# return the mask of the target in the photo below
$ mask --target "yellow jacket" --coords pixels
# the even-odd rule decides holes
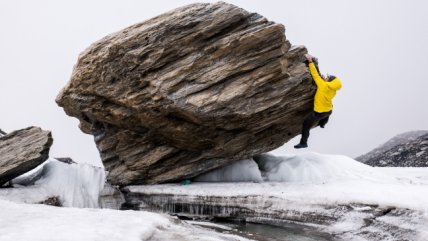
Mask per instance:
[[[336,94],[336,91],[342,87],[341,81],[337,78],[333,79],[332,81],[328,82],[322,79],[315,66],[314,63],[309,63],[309,69],[311,74],[317,86],[317,90],[314,99],[314,111],[319,113],[332,111],[333,107],[332,100]]]

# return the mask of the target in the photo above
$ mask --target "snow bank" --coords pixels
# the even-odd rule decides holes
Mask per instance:
[[[222,181],[224,183],[196,183],[186,186],[184,191],[182,186],[175,184],[149,185],[139,186],[128,186],[129,191],[137,193],[139,192],[153,194],[176,193],[199,196],[207,195],[216,196],[271,196],[290,201],[284,203],[302,203],[331,205],[335,204],[360,203],[398,207],[424,211],[428,217],[428,168],[376,168],[358,162],[348,157],[339,155],[325,155],[314,153],[304,153],[306,154],[290,155],[279,157],[264,155],[255,157],[265,181],[260,183],[239,183],[227,182],[217,176],[216,180]],[[240,165],[232,165],[235,173],[245,174],[247,170],[239,170]],[[230,167],[224,167],[221,172],[226,173]]]
[[[356,179],[351,178],[338,181],[333,181],[321,183],[285,182],[264,182],[258,183],[242,182],[238,183],[228,182],[198,183],[196,182],[185,186],[177,184],[165,184],[151,185],[129,186],[126,188],[132,193],[139,193],[151,195],[156,195],[167,194],[164,196],[173,195],[201,196],[216,196],[220,197],[253,196],[260,197],[262,203],[268,200],[275,199],[282,200],[277,205],[285,210],[289,210],[293,208],[297,209],[301,208],[305,211],[307,207],[311,207],[315,205],[335,206],[339,204],[350,204],[355,203],[360,204],[371,205],[388,206],[422,211],[426,218],[428,224],[428,182],[424,182],[424,177],[428,177],[428,168],[420,168],[416,170],[412,168],[396,168],[395,173],[401,172],[399,177],[387,176],[388,178],[384,180],[376,180],[368,178]],[[406,176],[406,179],[402,180],[401,176]]]
[[[391,178],[372,167],[354,160],[348,157],[340,155],[326,155],[310,152],[302,154],[279,156],[275,156],[267,154],[259,155],[255,157],[255,161],[250,159],[239,161],[232,164],[201,175],[195,178],[194,181],[199,182],[258,182],[265,181],[284,182],[307,183],[322,183],[332,181],[361,179],[374,180],[386,180]]]
[[[78,240],[93,241],[105,240],[114,241],[175,240],[182,240],[219,241],[223,240],[230,241],[244,241],[248,240],[238,236],[227,234],[216,233],[210,230],[190,225],[180,221],[176,218],[172,218],[164,215],[141,211],[120,211],[104,209],[92,209],[60,208],[42,205],[18,204],[6,201],[0,200],[0,211],[2,209],[0,221],[0,240],[5,241],[55,241],[59,240],[64,241],[74,241]]]
[[[199,182],[261,182],[262,180],[261,174],[257,164],[253,159],[245,159],[247,160],[242,160],[221,168],[212,171],[201,175],[195,178],[194,181]]]
[[[310,152],[302,154],[279,156],[278,157],[267,154],[260,155],[256,160],[267,181],[286,182],[313,183],[320,183],[332,181],[357,179],[378,180],[392,179],[372,167],[345,156],[339,155],[327,155]]]
[[[19,186],[15,188],[4,189],[0,189],[0,199],[4,199],[18,202],[33,203],[37,203],[45,200],[50,197],[58,196],[65,207],[84,207],[89,208],[98,207],[99,194],[103,187],[105,180],[105,173],[103,168],[93,166],[86,164],[67,164],[54,160],[50,160],[40,168],[17,178],[13,183],[18,184],[35,184],[30,186]]]
[[[64,206],[73,207],[98,207],[98,202],[99,194],[103,187],[105,180],[105,172],[103,168],[93,166],[86,164],[66,164],[58,161],[56,162],[51,162],[45,165],[42,172],[43,178],[36,182],[36,184],[41,186],[60,196]]]

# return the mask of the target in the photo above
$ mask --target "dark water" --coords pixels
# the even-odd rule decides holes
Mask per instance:
[[[225,232],[238,235],[247,238],[255,240],[264,241],[331,241],[335,239],[329,234],[320,232],[306,226],[293,224],[288,224],[285,226],[275,226],[262,224],[248,223],[241,223],[237,222],[229,223],[230,222],[224,223],[217,223],[232,228],[232,231],[222,231],[217,229],[217,231]]]

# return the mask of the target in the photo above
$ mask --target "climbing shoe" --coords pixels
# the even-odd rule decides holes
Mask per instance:
[[[308,145],[303,143],[299,143],[299,144],[294,146],[295,149],[305,148],[309,146]]]

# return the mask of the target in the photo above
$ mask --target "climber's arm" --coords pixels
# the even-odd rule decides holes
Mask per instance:
[[[325,82],[321,77],[316,68],[314,63],[313,62],[313,56],[309,55],[305,55],[309,63],[309,69],[312,76],[317,86],[324,85],[325,83]]]

